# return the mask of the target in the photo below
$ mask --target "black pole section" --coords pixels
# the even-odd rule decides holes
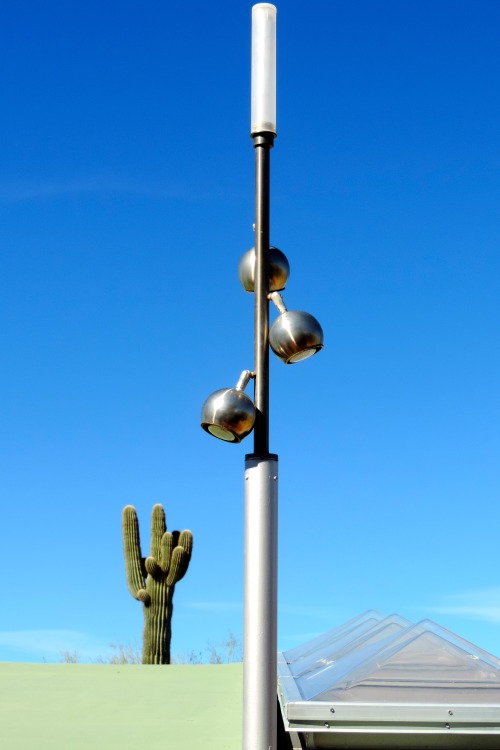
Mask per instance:
[[[260,457],[269,456],[269,346],[268,342],[269,326],[269,303],[268,298],[269,274],[268,263],[270,236],[270,152],[274,142],[274,134],[266,132],[254,135],[256,177],[255,182],[255,244],[256,260],[254,285],[255,295],[255,381],[254,402],[256,410],[256,417],[254,427],[254,455]]]

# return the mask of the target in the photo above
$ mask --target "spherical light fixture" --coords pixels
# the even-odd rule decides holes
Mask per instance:
[[[287,311],[281,295],[273,292],[269,296],[278,308],[281,314],[276,320],[269,331],[269,343],[274,353],[286,364],[292,364],[303,360],[315,354],[323,348],[323,332],[320,324],[311,314],[301,311]]]
[[[255,408],[251,399],[244,393],[244,389],[253,375],[250,371],[244,370],[235,388],[225,388],[212,393],[203,404],[201,415],[201,427],[211,435],[226,442],[239,443],[252,431],[255,419]]]
[[[278,291],[284,289],[290,273],[289,263],[284,253],[274,246],[270,246],[268,255],[269,263],[269,292]],[[255,272],[255,267],[256,259],[255,248],[251,248],[242,257],[239,264],[238,271],[239,278],[246,292],[254,292]]]
[[[314,355],[323,348],[323,331],[318,321],[310,314],[300,311],[288,311],[279,316],[272,326],[269,332],[269,343],[274,353],[286,364],[293,364]]]

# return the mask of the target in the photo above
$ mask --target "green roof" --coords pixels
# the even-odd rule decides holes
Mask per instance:
[[[242,665],[177,665],[163,666],[0,663],[0,747],[10,750],[130,750],[164,750],[167,746],[180,750],[233,750],[241,745],[242,707]]]

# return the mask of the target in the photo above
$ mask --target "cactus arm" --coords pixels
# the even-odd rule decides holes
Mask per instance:
[[[188,568],[191,557],[193,545],[193,539],[192,534],[188,529],[181,532],[174,532],[173,538],[176,539],[177,543],[172,552],[170,568],[167,579],[167,586],[174,586],[185,574]]]
[[[154,578],[159,578],[162,573],[162,569],[156,560],[152,557],[146,558],[145,565],[147,573]]]
[[[192,532],[188,530],[185,530],[181,532],[178,543],[180,547],[181,545],[185,549],[190,559],[191,557],[193,545],[193,537]]]
[[[123,544],[124,544],[126,571],[126,577],[129,590],[133,597],[141,601],[145,601],[144,597],[145,591],[145,582],[143,572],[143,562],[141,557],[139,527],[136,511],[133,506],[126,506],[123,511],[122,520]]]
[[[145,606],[149,606],[151,602],[151,598],[146,589],[141,589],[137,592],[137,596],[135,598],[139,601],[143,602]]]
[[[157,504],[153,507],[151,525],[151,539],[150,556],[158,560],[160,559],[161,547],[161,542],[163,535],[166,531],[166,519],[164,510],[162,504]]]
[[[168,573],[170,565],[173,546],[173,535],[169,532],[164,532],[161,542],[160,563],[162,571],[166,574]]]
[[[179,562],[178,569],[176,573],[176,583],[182,579],[186,573],[190,562],[193,546],[193,535],[189,530],[185,530],[180,533],[178,544],[180,548],[184,549],[186,554],[182,556],[182,558]]]
[[[184,569],[184,565],[187,570],[187,565],[185,561],[187,554],[183,547],[178,546],[173,549],[170,568],[166,581],[168,587],[174,586],[180,579],[181,573]]]

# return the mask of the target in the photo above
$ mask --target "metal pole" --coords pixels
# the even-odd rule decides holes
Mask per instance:
[[[270,154],[276,132],[276,7],[269,3],[257,3],[252,9],[251,133],[255,152],[255,259],[254,286],[255,300],[254,367],[255,373],[254,402],[256,414],[254,426],[254,453],[245,458],[245,554],[243,731],[243,750],[276,750],[277,666],[277,456],[269,454],[269,299],[270,171]]]
[[[270,456],[264,459],[254,456],[247,456],[245,463],[245,590],[244,613],[244,677],[243,700],[243,750],[276,750],[277,716],[277,534],[278,464],[277,456]]]
[[[255,279],[255,335],[254,340],[255,362],[255,395],[254,402],[256,410],[256,416],[254,428],[254,454],[260,456],[267,456],[269,449],[269,350],[268,341],[269,319],[268,282],[268,253],[270,241],[270,154],[274,139],[272,135],[267,133],[254,136],[255,158],[255,248],[256,256]]]
[[[256,253],[255,286],[255,395],[256,419],[254,429],[254,454],[245,457],[245,573],[244,596],[244,677],[243,700],[243,750],[276,750],[277,672],[277,560],[278,456],[269,452],[269,344],[268,257],[270,226],[270,153],[274,140],[272,132],[253,135],[256,163],[255,249]]]

